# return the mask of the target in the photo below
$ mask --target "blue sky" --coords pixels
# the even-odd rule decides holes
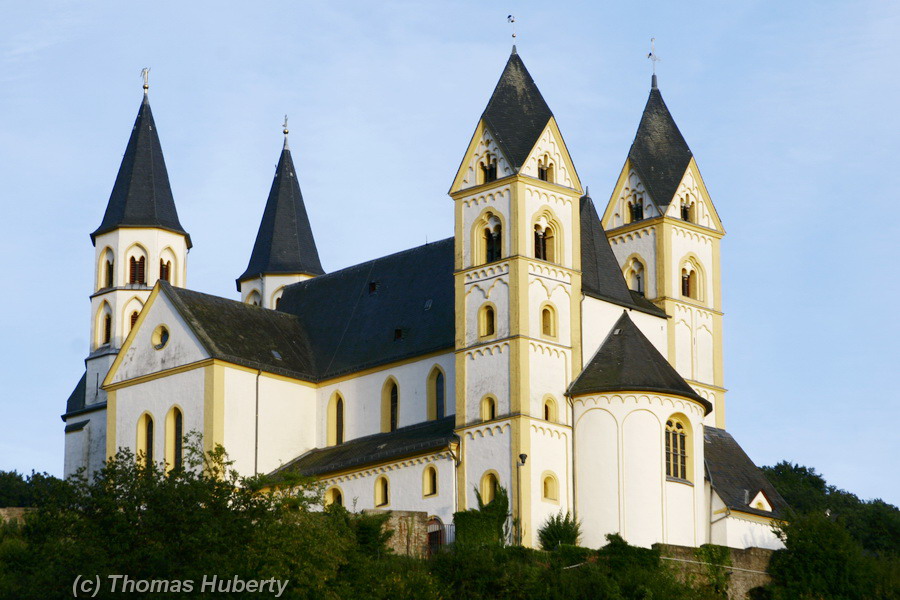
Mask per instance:
[[[0,438],[0,469],[62,471],[64,402],[83,370],[88,341],[93,252],[88,235],[100,222],[141,97],[140,68],[151,66],[151,98],[180,217],[196,244],[189,257],[188,287],[235,298],[234,279],[246,266],[279,152],[283,114],[290,114],[291,144],[323,265],[329,271],[452,234],[452,204],[445,193],[511,48],[507,12],[517,14],[519,52],[556,116],[581,178],[598,204],[605,204],[629,148],[649,89],[648,38],[656,36],[660,90],[696,157],[728,234],[722,244],[728,427],[758,465],[786,459],[814,466],[832,483],[868,498],[900,503],[897,364],[900,321],[892,304],[900,294],[897,265],[900,114],[897,110],[900,4],[885,2],[716,2],[680,3],[512,2],[149,3],[9,2],[0,25],[0,203],[5,222],[0,242],[7,291],[0,296],[4,343],[0,400],[6,419]]]

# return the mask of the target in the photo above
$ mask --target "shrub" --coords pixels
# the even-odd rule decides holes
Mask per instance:
[[[553,550],[564,544],[573,546],[577,545],[580,540],[581,534],[581,526],[579,522],[572,517],[568,511],[564,513],[561,510],[558,514],[549,516],[538,532],[538,536],[541,546],[545,550]]]

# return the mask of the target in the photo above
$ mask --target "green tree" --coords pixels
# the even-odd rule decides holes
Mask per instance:
[[[581,537],[581,524],[567,511],[565,512],[561,511],[559,513],[549,516],[538,532],[538,538],[542,548],[545,550],[553,550],[563,545],[569,545],[573,546],[577,545]]]

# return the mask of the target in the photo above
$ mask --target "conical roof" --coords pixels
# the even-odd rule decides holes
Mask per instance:
[[[279,161],[247,269],[237,280],[238,284],[243,280],[263,274],[297,274],[320,275],[324,273],[320,261],[289,147],[285,142]]]
[[[150,227],[164,229],[185,235],[188,248],[192,246],[190,237],[181,226],[177,213],[160,142],[147,95],[145,92],[101,225],[91,234],[92,242],[99,235],[121,227]]]
[[[553,114],[518,54],[514,46],[511,54],[484,112],[482,117],[514,169],[519,169],[536,143]]]
[[[711,404],[696,393],[630,319],[627,312],[623,313],[598,350],[570,387],[567,395],[574,396],[595,393],[625,391],[647,391],[688,398],[705,405],[707,415],[712,409]]]
[[[628,156],[654,202],[664,211],[671,202],[693,155],[665,103],[654,79],[650,94],[635,137]]]

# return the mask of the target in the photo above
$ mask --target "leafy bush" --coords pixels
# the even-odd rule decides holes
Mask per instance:
[[[579,522],[571,516],[569,512],[560,511],[558,514],[549,516],[538,532],[538,536],[541,546],[545,550],[553,550],[564,544],[567,545],[576,546],[580,540],[581,536],[581,526]]]
[[[502,486],[495,491],[495,496],[489,503],[485,504],[479,490],[475,490],[478,508],[454,513],[454,522],[456,529],[456,544],[466,548],[477,548],[504,544],[509,537],[508,522],[510,517],[508,492]]]

